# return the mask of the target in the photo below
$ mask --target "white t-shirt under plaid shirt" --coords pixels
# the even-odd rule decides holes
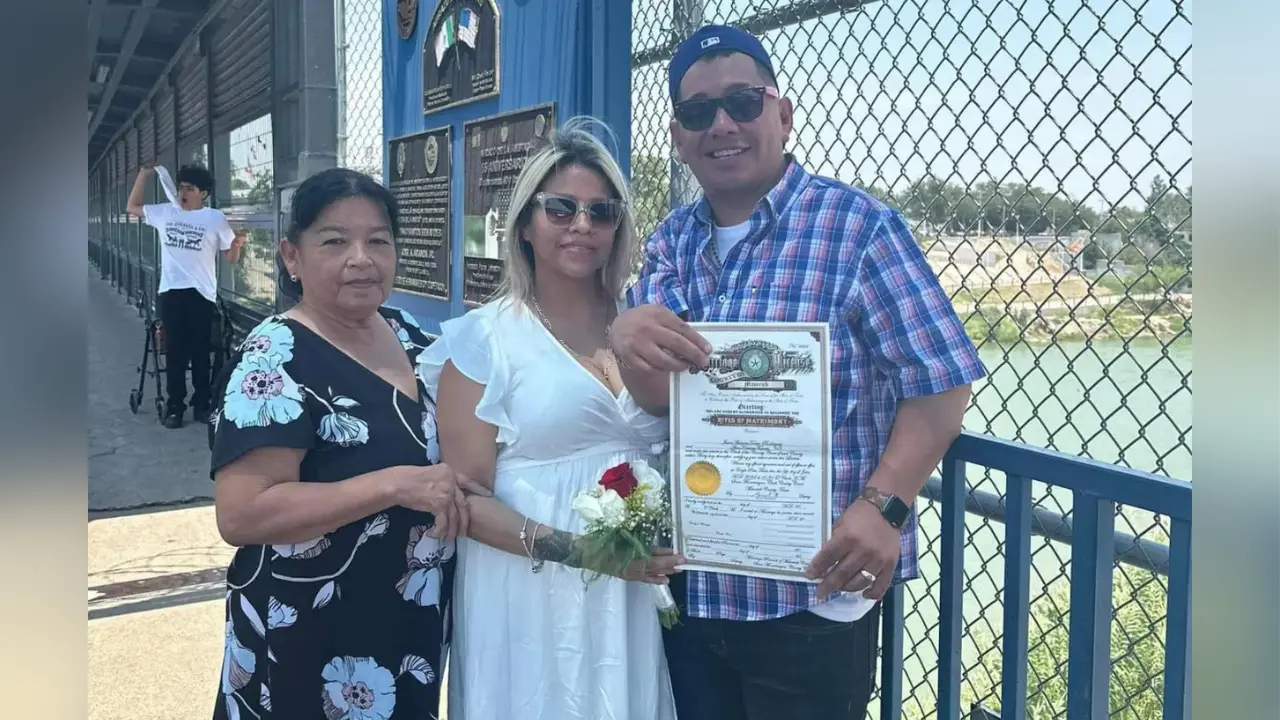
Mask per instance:
[[[629,305],[661,304],[690,322],[826,322],[831,329],[833,402],[833,521],[853,502],[873,472],[887,444],[899,401],[967,385],[986,375],[977,352],[901,214],[862,191],[828,178],[810,175],[791,157],[780,183],[758,204],[750,219],[750,232],[720,260],[712,236],[713,220],[705,198],[671,212],[649,238],[639,279],[628,292]],[[816,585],[716,573],[688,571],[687,613],[695,617],[748,620],[782,617],[817,606]],[[917,577],[917,517],[913,510],[901,534],[901,557],[893,578],[896,584]]]

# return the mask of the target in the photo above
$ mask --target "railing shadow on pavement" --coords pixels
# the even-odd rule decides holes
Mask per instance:
[[[1111,656],[1112,570],[1116,562],[1142,568],[1167,577],[1168,590],[1163,675],[1163,719],[1182,720],[1190,704],[1188,677],[1190,648],[1191,483],[965,431],[944,456],[942,478],[932,478],[921,495],[940,504],[941,516],[937,696],[937,719],[948,720],[977,717],[999,720],[1021,720],[1027,716],[1027,669],[1033,534],[1071,545],[1066,720],[1109,717]],[[966,512],[1004,524],[1003,629],[999,714],[977,706],[967,713],[961,702],[961,654]],[[897,585],[884,597],[879,719],[898,720],[903,710],[904,588]],[[1168,545],[1115,532],[1116,504],[1165,516],[1171,525]],[[1071,492],[1073,499],[1072,518],[1032,507],[1032,480]],[[968,490],[966,472],[969,464],[1005,473],[1007,481],[1006,497]]]

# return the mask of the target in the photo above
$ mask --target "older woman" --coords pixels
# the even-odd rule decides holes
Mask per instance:
[[[462,487],[483,495],[486,491],[439,462],[433,403],[413,370],[418,355],[429,342],[408,313],[383,306],[391,290],[397,264],[395,201],[386,189],[360,173],[335,168],[307,179],[292,200],[292,228],[278,248],[297,305],[286,313],[268,318],[250,333],[233,358],[222,399],[215,412],[212,461],[218,527],[225,541],[239,548],[227,575],[226,644],[216,718],[280,717],[379,720],[435,717],[438,711],[440,673],[445,655],[455,536],[467,529],[468,510]]]
[[[605,336],[618,310],[622,285],[631,270],[636,241],[625,177],[603,144],[574,120],[527,160],[512,192],[505,229],[509,248],[505,289],[497,300],[443,324],[441,339],[419,357],[423,378],[436,395],[444,419],[439,430],[443,457],[461,472],[493,488],[495,497],[472,497],[470,536],[459,541],[459,573],[450,674],[449,720],[594,720],[602,718],[670,719],[674,714],[653,593],[637,581],[663,583],[679,558],[659,548],[653,563],[585,586],[574,548],[585,525],[571,507],[575,493],[595,486],[606,468],[623,461],[654,460],[652,450],[667,439],[667,420],[644,414],[625,391]]]

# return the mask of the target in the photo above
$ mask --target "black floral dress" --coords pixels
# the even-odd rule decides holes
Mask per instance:
[[[426,534],[434,523],[433,515],[395,506],[303,543],[239,548],[228,571],[224,660],[214,718],[240,719],[415,720],[438,717],[440,671],[447,651],[455,550]],[[252,331],[242,345],[214,419],[212,466],[214,472],[253,449],[271,446],[306,449],[299,476],[303,482],[335,482],[396,465],[429,465],[439,460],[434,406],[420,379],[415,401],[295,320],[273,315]],[[428,340],[408,312],[383,307],[381,313],[396,332],[414,366]]]

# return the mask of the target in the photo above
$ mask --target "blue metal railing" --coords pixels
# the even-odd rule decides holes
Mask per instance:
[[[1183,720],[1190,703],[1188,678],[1190,642],[1191,483],[965,431],[944,457],[942,479],[931,481],[923,495],[941,504],[938,693],[938,720],[961,720],[961,652],[966,511],[1004,522],[1003,628],[1000,720],[1021,720],[1026,717],[1032,535],[1068,541],[1072,549],[1067,677],[1067,720],[1094,720],[1109,717],[1112,598],[1112,571],[1116,560],[1168,575],[1162,716],[1167,720]],[[880,720],[897,720],[901,715],[903,695],[904,589],[896,586],[884,599],[880,702]],[[1115,531],[1116,504],[1164,515],[1171,522],[1168,547]],[[1039,481],[1074,493],[1071,520],[1032,508],[1031,481]],[[1004,499],[967,490],[966,470],[969,463],[1005,473],[1008,483]]]

